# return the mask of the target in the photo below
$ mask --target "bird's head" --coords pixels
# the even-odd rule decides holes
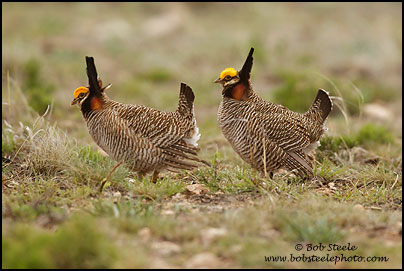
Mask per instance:
[[[97,109],[101,108],[103,103],[107,98],[104,91],[110,88],[111,83],[104,87],[102,86],[102,82],[100,78],[97,73],[93,57],[86,57],[87,69],[87,74],[89,81],[89,87],[81,87],[77,88],[74,92],[74,98],[71,105],[77,104],[83,111],[83,108]]]
[[[238,71],[233,68],[227,68],[223,70],[220,74],[219,78],[214,81],[214,83],[220,83],[223,87],[222,94],[226,96],[231,97],[238,99],[248,96],[248,93],[252,91],[250,80],[250,75],[252,67],[253,62],[253,58],[252,56],[255,48],[251,48],[249,53],[242,68]]]
[[[220,74],[219,78],[214,81],[214,83],[219,83],[225,88],[229,87],[228,86],[237,84],[240,81],[239,72],[235,70],[236,69],[230,67],[223,70]]]
[[[81,106],[88,97],[89,97],[90,93],[90,88],[81,86],[74,91],[74,98],[71,104],[71,105],[78,104],[81,108]],[[102,87],[102,82],[99,76],[97,81],[100,89],[100,93],[105,96],[104,91],[108,89],[113,85],[111,84],[106,85],[108,86]]]
[[[80,106],[88,97],[90,93],[89,88],[85,87],[78,87],[74,92],[74,98],[71,104],[72,105],[77,104]]]

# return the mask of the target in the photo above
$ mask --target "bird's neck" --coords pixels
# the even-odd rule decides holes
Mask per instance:
[[[227,97],[235,99],[239,101],[244,100],[246,100],[248,95],[247,94],[247,86],[243,83],[240,82],[235,85],[230,87],[224,91],[224,96]]]
[[[108,99],[106,96],[107,95],[97,96],[99,95],[95,95],[88,97],[83,103],[81,107],[81,110],[84,116],[93,111],[100,110],[103,108]]]
[[[90,106],[91,110],[98,110],[102,109],[103,105],[103,103],[102,99],[96,96],[95,96],[91,98],[90,102]]]

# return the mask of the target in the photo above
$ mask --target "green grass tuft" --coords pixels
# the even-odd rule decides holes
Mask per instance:
[[[25,64],[24,68],[25,76],[25,80],[22,89],[27,96],[29,104],[32,108],[40,114],[45,113],[46,109],[52,102],[52,95],[54,91],[54,86],[45,80],[46,77],[41,75],[41,65],[39,61],[35,59],[29,59]]]
[[[352,148],[358,145],[359,143],[356,139],[348,136],[343,135],[341,136],[336,137],[330,136],[323,136],[320,141],[320,145],[318,149],[318,150],[323,151],[327,151],[336,152],[342,149]]]
[[[359,144],[370,147],[375,144],[392,144],[394,143],[394,139],[393,134],[384,127],[370,123],[368,124],[363,125],[356,136],[356,140],[357,140]]]
[[[163,67],[157,67],[159,68],[154,68],[148,71],[143,73],[140,77],[145,80],[154,82],[159,83],[165,82],[170,80],[174,77],[171,71],[170,70]]]
[[[185,189],[185,183],[180,180],[172,180],[168,178],[164,178],[160,179],[155,183],[154,183],[147,177],[137,181],[130,187],[132,193],[135,195],[139,195],[140,197],[144,197],[149,199],[156,200],[169,197],[177,193],[182,193]]]
[[[117,256],[115,249],[111,244],[103,235],[100,230],[100,225],[95,223],[90,217],[81,215],[64,224],[55,232],[50,232],[23,224],[17,224],[12,229],[8,229],[6,236],[3,231],[2,240],[2,246],[3,268],[110,268]]]
[[[380,145],[393,144],[395,143],[393,134],[385,128],[385,127],[369,123],[362,126],[359,131],[352,135],[330,136],[323,136],[320,141],[320,145],[318,150],[322,151],[333,152],[337,152],[343,149],[350,149],[356,146],[362,146],[367,148],[371,148],[376,145]]]
[[[86,145],[88,146],[85,146],[79,147],[78,153],[79,157],[79,159],[85,161],[90,164],[94,164],[95,165],[99,163],[103,160],[103,158],[100,153],[90,146]]]
[[[312,78],[304,73],[297,73],[289,71],[281,71],[277,73],[278,80],[281,82],[281,86],[274,89],[273,92],[273,101],[276,103],[281,104],[294,111],[299,112],[306,112],[311,105],[313,101],[317,91],[320,85],[314,82]],[[332,89],[326,85],[321,86],[326,89]]]
[[[3,155],[6,155],[12,153],[14,149],[15,151],[16,145],[13,136],[10,134],[4,134],[3,132],[2,137],[2,151]]]

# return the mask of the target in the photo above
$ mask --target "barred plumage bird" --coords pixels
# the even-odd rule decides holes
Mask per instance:
[[[109,99],[105,92],[111,85],[102,88],[102,82],[98,77],[93,57],[86,57],[87,73],[89,80],[89,87],[80,87],[75,90],[72,105],[77,104],[80,108],[90,134],[98,146],[116,161],[122,162],[131,170],[137,172],[141,178],[147,173],[154,171],[152,179],[156,180],[160,171],[167,169],[175,172],[181,169],[189,170],[198,166],[197,162],[204,162],[197,157],[198,146],[197,142],[200,137],[199,130],[197,126],[194,111],[194,93],[188,85],[181,83],[178,108],[173,112],[165,112],[144,106],[131,104],[123,104]]]
[[[219,78],[215,82],[223,86],[221,103],[218,112],[218,123],[225,137],[242,159],[248,163],[257,170],[272,177],[275,170],[282,168],[293,171],[302,178],[313,177],[313,162],[312,151],[319,145],[319,141],[326,129],[324,123],[332,108],[332,102],[328,94],[320,88],[311,106],[306,113],[296,113],[283,106],[261,99],[253,90],[250,79],[250,73],[252,68],[254,47],[252,48],[241,70],[237,71],[231,67],[222,71]]]

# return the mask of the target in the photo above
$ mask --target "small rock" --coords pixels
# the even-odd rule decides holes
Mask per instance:
[[[363,211],[361,210],[365,210],[365,209],[361,204],[358,204],[354,205],[353,209]]]
[[[199,195],[208,193],[209,191],[206,186],[205,186],[201,184],[191,184],[186,186],[186,189],[193,194]]]
[[[153,269],[173,269],[174,267],[172,266],[167,262],[160,258],[154,258],[152,262],[151,260],[150,267],[148,268]]]
[[[165,257],[170,256],[174,254],[178,253],[181,251],[181,247],[178,245],[172,242],[166,241],[161,241],[159,242],[154,242],[151,246],[152,249],[156,251],[158,255]]]
[[[400,222],[395,223],[395,227],[397,234],[402,235],[402,222],[398,221]]]
[[[378,120],[381,121],[387,121],[392,119],[393,117],[393,113],[385,106],[378,104],[375,103],[371,104],[366,104],[363,109],[364,113],[364,115],[372,119]]]
[[[41,215],[37,218],[36,222],[43,227],[44,227],[51,222],[51,220],[49,216],[45,215]]]
[[[176,193],[175,195],[170,198],[173,200],[183,200],[184,197],[185,196],[180,193]]]
[[[221,262],[219,258],[214,254],[210,252],[204,252],[195,255],[191,257],[188,261],[185,266],[185,268],[217,268],[221,267]]]
[[[219,238],[226,235],[227,234],[227,230],[223,228],[209,228],[202,230],[200,234],[201,239],[204,246],[208,246],[213,242]]]
[[[236,244],[238,245],[234,245],[230,247],[229,251],[234,254],[236,254],[242,251],[243,247],[241,244]]]
[[[120,198],[122,196],[120,192],[118,191],[113,193],[113,197],[118,198]]]
[[[172,210],[168,210],[170,209],[166,210],[162,210],[161,213],[163,215],[173,215],[176,213]]]
[[[129,183],[133,183],[132,184],[137,182],[135,179],[131,178],[126,178],[125,180],[129,182]]]
[[[397,243],[391,240],[384,240],[383,245],[387,247],[392,247],[396,246]]]
[[[147,242],[145,241],[149,241],[151,238],[151,230],[147,227],[145,227],[143,228],[138,231],[138,235],[141,240]]]

